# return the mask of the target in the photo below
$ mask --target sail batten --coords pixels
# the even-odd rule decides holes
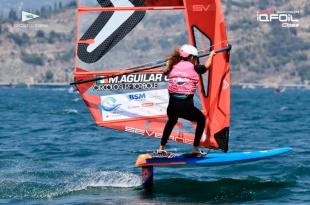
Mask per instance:
[[[183,6],[167,6],[149,7],[111,7],[113,8],[105,7],[93,7],[81,6],[77,9],[81,12],[94,12],[103,11],[101,12],[107,11],[105,12],[111,11],[109,12],[118,11],[138,11],[155,10],[183,10],[186,8]]]

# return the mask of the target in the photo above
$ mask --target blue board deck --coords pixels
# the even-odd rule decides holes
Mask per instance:
[[[279,149],[265,150],[261,151],[245,152],[218,153],[211,153],[206,156],[202,157],[194,157],[182,154],[176,155],[171,158],[153,158],[151,154],[144,154],[138,156],[136,163],[136,167],[151,166],[160,166],[183,165],[191,165],[202,166],[219,165],[224,164],[239,163],[243,162],[260,160],[265,158],[274,156],[282,154],[288,152],[293,149],[289,148],[277,148]]]

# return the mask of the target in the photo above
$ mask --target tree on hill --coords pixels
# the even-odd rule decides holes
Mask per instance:
[[[14,21],[18,20],[17,14],[15,10],[11,9],[9,12],[8,16],[9,20]]]

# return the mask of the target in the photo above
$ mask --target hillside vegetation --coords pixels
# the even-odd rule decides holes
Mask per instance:
[[[230,42],[233,46],[231,57],[233,83],[245,82],[270,84],[297,83],[302,83],[310,80],[310,5],[307,0],[291,1],[278,0],[242,1],[225,0],[223,3]],[[0,60],[1,64],[0,83],[23,84],[65,82],[70,82],[73,78],[74,52],[76,17],[76,6],[73,2],[66,5],[59,5],[44,7],[39,11],[33,11],[41,17],[32,21],[29,25],[36,25],[36,28],[25,28],[14,10],[9,11],[8,18],[3,18],[0,28]],[[278,22],[268,23],[257,22],[256,17],[256,11],[270,9],[281,11],[299,10],[299,28],[282,28]],[[145,39],[139,42],[144,44],[142,53],[151,51],[149,41],[158,41],[160,48],[165,51],[175,46],[161,35],[160,39]],[[157,16],[153,20],[160,22],[158,30],[169,32],[171,27],[181,19],[169,17],[170,22],[165,24],[167,16],[163,15]],[[186,30],[168,34],[170,38],[174,38],[179,42],[186,40]],[[135,31],[151,37],[157,28],[150,30]],[[122,55],[130,52],[124,51]]]

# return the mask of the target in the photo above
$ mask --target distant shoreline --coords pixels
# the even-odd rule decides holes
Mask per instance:
[[[40,87],[40,88],[44,87],[49,88],[53,88],[53,87],[55,88],[70,87],[69,83],[43,83],[29,84],[21,83],[17,84],[5,83],[0,83],[0,87],[8,87],[12,88],[21,87]]]

